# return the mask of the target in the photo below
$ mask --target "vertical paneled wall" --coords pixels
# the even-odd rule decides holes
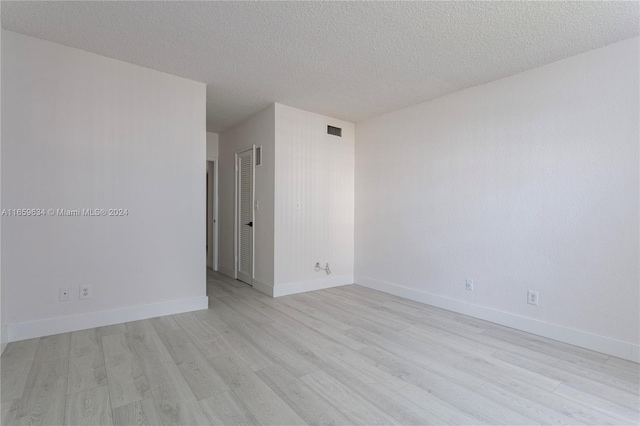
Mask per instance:
[[[275,104],[275,133],[276,137],[275,178],[275,277],[276,293],[281,294],[316,287],[353,283],[354,196],[354,124],[282,105]],[[342,138],[327,134],[327,124],[342,128]],[[328,275],[323,271],[315,272],[314,265],[319,261],[323,267],[328,261],[332,274]]]

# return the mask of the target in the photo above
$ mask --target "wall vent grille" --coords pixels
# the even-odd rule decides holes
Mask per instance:
[[[340,128],[328,125],[327,128],[327,132],[328,134],[340,137],[342,136],[342,129]]]
[[[260,166],[262,163],[262,146],[259,146],[255,148],[255,164],[256,166]]]

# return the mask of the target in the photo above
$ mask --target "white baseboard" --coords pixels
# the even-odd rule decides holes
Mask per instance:
[[[32,322],[12,324],[8,325],[8,341],[10,342],[80,330],[161,316],[206,309],[208,308],[208,297],[203,296],[187,299],[182,299],[154,304],[134,306],[106,311],[93,312],[64,317],[51,318]]]
[[[353,275],[342,275],[339,276],[323,278],[307,281],[275,285],[273,288],[273,297],[277,297],[294,294],[340,286],[354,283]]]
[[[272,285],[264,283],[258,280],[254,279],[252,281],[252,287],[257,290],[272,297],[274,297],[274,288]]]
[[[234,274],[234,270],[229,268],[224,267],[220,265],[218,265],[218,272],[219,272],[231,278],[235,279]]]
[[[640,346],[619,340],[529,318],[514,314],[435,295],[419,290],[405,287],[395,284],[384,282],[366,277],[356,277],[355,282],[360,285],[408,299],[448,310],[530,333],[628,360],[640,363]]]

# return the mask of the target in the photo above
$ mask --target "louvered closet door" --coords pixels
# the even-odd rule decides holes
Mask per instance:
[[[253,150],[249,150],[238,154],[238,225],[238,279],[252,285],[253,265],[253,163]]]

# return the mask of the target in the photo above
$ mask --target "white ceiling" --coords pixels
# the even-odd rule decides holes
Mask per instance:
[[[2,28],[207,83],[207,126],[209,131],[220,132],[270,104],[276,102],[354,122],[425,101],[465,88],[494,80],[631,37],[639,35],[639,2],[375,2],[56,2],[2,1]]]

